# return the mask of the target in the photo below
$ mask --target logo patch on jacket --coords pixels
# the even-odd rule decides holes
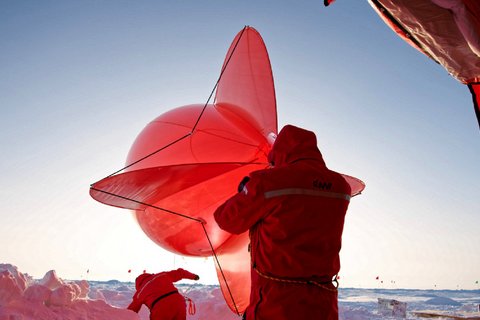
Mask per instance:
[[[331,182],[327,182],[321,181],[317,179],[316,178],[313,182],[313,187],[319,189],[326,190],[330,190],[332,186],[332,184]]]

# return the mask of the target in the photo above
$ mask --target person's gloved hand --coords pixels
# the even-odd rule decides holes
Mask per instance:
[[[242,180],[238,186],[237,190],[240,194],[241,191],[242,193],[246,184],[250,179],[248,176],[245,176]]]
[[[196,279],[196,281],[200,279],[200,278],[197,274],[194,279],[195,281]]]

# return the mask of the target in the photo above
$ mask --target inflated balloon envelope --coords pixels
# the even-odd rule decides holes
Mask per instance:
[[[127,167],[91,185],[90,194],[96,200],[109,205],[134,210],[134,214],[142,230],[158,245],[176,254],[205,257],[214,256],[220,285],[226,301],[232,311],[241,314],[249,304],[250,278],[250,259],[248,251],[248,233],[233,235],[221,230],[214,221],[213,214],[216,208],[235,193],[240,180],[254,170],[264,169],[268,167],[267,157],[277,133],[276,104],[273,77],[267,50],[259,33],[253,27],[245,27],[234,39],[227,53],[217,85],[214,104],[197,104],[180,107],[162,114],[146,126],[136,139],[127,157]],[[365,186],[360,180],[344,175],[352,188],[352,195],[359,194]]]

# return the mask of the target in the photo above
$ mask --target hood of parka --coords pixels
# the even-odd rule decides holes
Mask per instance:
[[[136,290],[139,290],[146,282],[152,278],[153,274],[147,273],[143,273],[136,278],[135,282],[135,286]]]
[[[276,139],[268,156],[268,161],[276,167],[283,166],[301,160],[313,160],[320,161],[319,166],[326,166],[321,153],[318,148],[315,133],[292,125],[286,125],[281,130]]]

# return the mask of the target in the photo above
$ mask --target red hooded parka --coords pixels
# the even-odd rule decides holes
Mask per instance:
[[[341,175],[327,168],[317,147],[315,133],[288,124],[280,131],[269,155],[269,161],[273,164],[273,168],[252,172],[247,183],[236,194],[217,209],[214,215],[219,227],[231,233],[239,234],[249,230],[252,270],[252,283],[250,303],[246,311],[246,320],[312,320],[338,320],[337,293],[331,279],[339,272],[340,266],[339,254],[345,215],[349,204],[351,188]]]
[[[183,279],[199,280],[199,276],[180,268],[175,270],[154,274],[146,273],[142,274],[136,278],[136,291],[130,304],[127,308],[138,313],[143,303],[150,309],[150,320],[186,320],[186,306],[185,299],[177,290],[173,283]]]

